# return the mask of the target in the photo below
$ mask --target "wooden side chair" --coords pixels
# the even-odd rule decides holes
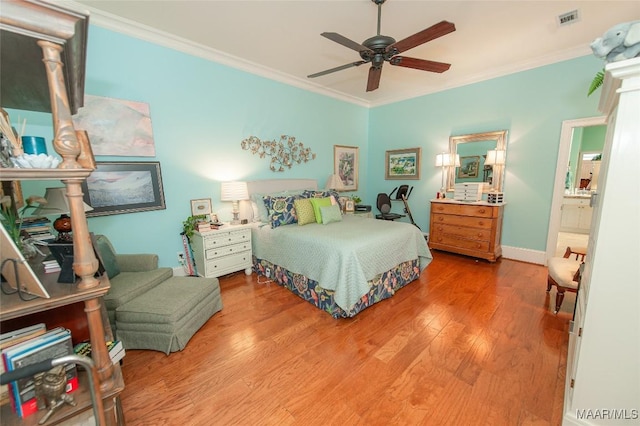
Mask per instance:
[[[556,257],[549,260],[548,267],[548,272],[547,293],[551,290],[552,286],[556,286],[557,290],[554,313],[557,314],[563,301],[566,291],[577,293],[579,287],[580,277],[580,267],[584,260],[586,249],[585,247],[567,247],[563,257]]]

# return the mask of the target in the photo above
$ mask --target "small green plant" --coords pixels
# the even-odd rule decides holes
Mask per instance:
[[[12,197],[5,194],[0,201],[0,220],[7,232],[18,248],[22,251],[23,247],[23,243],[21,233],[25,214],[28,210],[42,207],[47,204],[47,200],[42,197],[36,196],[30,196],[25,201],[25,205],[22,209],[18,210],[14,207]]]
[[[191,216],[186,219],[183,223],[183,232],[186,237],[190,240],[195,230],[195,227],[197,223],[206,219],[206,215],[194,215],[196,216]]]
[[[357,195],[354,195],[351,197],[355,204],[357,204],[361,203],[362,199]]]
[[[588,96],[589,96],[594,92],[603,84],[605,72],[604,67],[602,70],[598,72],[592,81],[590,87],[589,86]]]

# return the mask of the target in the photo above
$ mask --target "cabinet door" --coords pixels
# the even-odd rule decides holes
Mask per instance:
[[[578,228],[580,216],[580,206],[574,205],[568,205],[566,204],[562,206],[561,224],[561,228]]]
[[[590,229],[593,211],[592,207],[586,206],[581,206],[578,221],[577,227],[586,231]]]

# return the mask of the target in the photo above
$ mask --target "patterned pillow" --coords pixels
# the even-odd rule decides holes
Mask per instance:
[[[328,196],[324,198],[309,198],[309,199],[313,206],[315,217],[316,222],[320,224],[322,223],[322,216],[320,210],[321,207],[331,206],[332,205],[331,200]]]
[[[322,224],[326,225],[327,224],[341,221],[342,217],[341,212],[338,205],[329,205],[331,206],[320,207],[320,210],[322,218]]]
[[[269,213],[269,221],[273,229],[283,225],[297,223],[297,217],[294,202],[299,196],[264,196],[264,201]]]
[[[298,225],[304,225],[316,222],[314,210],[311,201],[307,198],[301,198],[294,201],[295,208],[298,219]]]
[[[335,200],[339,206],[342,211],[344,208],[339,201],[339,195],[337,191],[331,190],[305,190],[302,194],[303,197],[308,198],[324,198],[333,196]]]

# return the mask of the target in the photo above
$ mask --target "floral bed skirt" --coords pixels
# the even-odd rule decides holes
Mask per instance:
[[[419,278],[420,272],[418,259],[401,263],[392,269],[377,276],[369,282],[370,290],[353,306],[347,312],[335,303],[333,290],[327,290],[321,287],[317,282],[299,274],[293,273],[282,267],[265,260],[253,257],[253,267],[255,272],[272,280],[278,284],[290,290],[295,294],[319,308],[327,312],[335,318],[343,318],[352,317],[364,309],[380,301],[393,296],[398,289]],[[266,273],[268,267],[271,274]]]

